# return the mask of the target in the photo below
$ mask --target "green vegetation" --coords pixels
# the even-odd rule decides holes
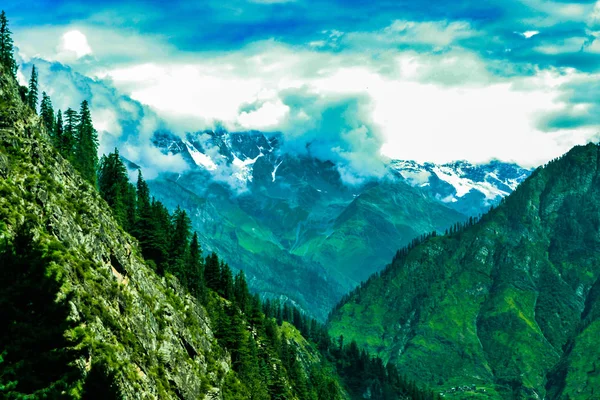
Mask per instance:
[[[400,372],[417,381],[435,388],[450,398],[519,398],[584,399],[597,397],[598,383],[595,362],[600,354],[593,346],[593,335],[598,335],[598,298],[600,234],[600,178],[597,167],[600,160],[600,148],[595,143],[573,149],[564,156],[539,169],[511,195],[477,222],[472,220],[461,226],[453,226],[445,236],[428,235],[400,251],[384,271],[373,276],[345,298],[333,311],[329,320],[330,333],[341,334],[397,366]]]
[[[74,328],[74,322],[68,320],[70,297],[65,297],[55,302],[55,297],[63,283],[57,265],[60,261],[60,253],[62,246],[57,241],[43,245],[35,240],[24,224],[20,229],[12,241],[5,241],[0,249],[0,330],[1,356],[0,369],[0,396],[5,399],[21,399],[25,394],[37,398],[57,398],[63,392],[68,390],[81,376],[80,372],[72,363],[80,354],[75,348],[76,343],[63,335],[66,330]]]

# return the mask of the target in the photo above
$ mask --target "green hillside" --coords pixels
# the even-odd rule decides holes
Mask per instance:
[[[345,299],[333,312],[328,322],[332,335],[341,334],[398,366],[400,372],[417,381],[433,385],[449,398],[513,398],[590,399],[600,395],[600,375],[596,372],[600,349],[594,345],[600,335],[598,293],[600,270],[600,148],[593,143],[583,147],[576,147],[564,156],[539,169],[497,208],[493,210],[476,223],[442,237],[433,235],[417,245],[400,251],[386,270],[370,279]]]

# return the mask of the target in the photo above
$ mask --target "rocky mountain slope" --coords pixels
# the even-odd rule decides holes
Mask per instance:
[[[179,175],[163,175],[149,183],[159,200],[173,208],[180,204],[190,212],[195,229],[202,233],[201,241],[205,248],[217,251],[235,268],[245,268],[249,274],[251,286],[266,296],[286,299],[323,319],[341,295],[374,272],[381,270],[396,251],[416,237],[431,230],[443,231],[453,224],[484,211],[511,191],[530,172],[513,165],[497,163],[481,166],[459,163],[445,166],[421,165],[410,162],[392,162],[388,178],[350,186],[342,180],[336,165],[310,157],[286,153],[282,148],[283,137],[278,134],[268,136],[260,132],[242,132],[208,131],[188,135],[183,139],[165,132],[155,134],[154,143],[166,153],[181,154],[191,169]]]
[[[597,365],[600,354],[597,341],[600,336],[600,299],[598,295],[600,284],[600,148],[593,143],[583,147],[577,147],[561,158],[536,171],[495,209],[484,216],[480,222],[445,236],[432,237],[417,245],[398,253],[389,267],[350,295],[332,314],[329,324],[331,334],[343,334],[347,340],[353,339],[397,365],[401,372],[421,382],[435,385],[447,398],[530,399],[590,399],[600,397],[600,376]]]
[[[230,353],[215,338],[215,324],[199,301],[187,293],[172,275],[159,276],[144,262],[137,241],[124,232],[112,216],[111,210],[98,193],[52,146],[39,118],[20,100],[15,82],[0,68],[0,397],[9,399],[24,398],[172,399],[219,399],[250,398],[252,391],[240,383],[239,374],[235,372]],[[314,345],[307,342],[293,326],[285,323],[270,333],[295,349],[302,362],[300,375],[321,370],[322,358]],[[275,355],[265,361],[263,369],[279,371],[279,389],[290,398],[297,398],[296,382],[292,382],[281,373],[282,362]],[[332,369],[324,381],[343,398],[347,396],[337,382],[336,373]],[[213,295],[213,302],[228,302]],[[240,333],[249,337],[258,333]]]

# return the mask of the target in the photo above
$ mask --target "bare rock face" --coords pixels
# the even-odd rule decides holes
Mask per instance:
[[[230,360],[216,344],[206,311],[182,289],[175,278],[159,278],[145,263],[136,240],[125,233],[113,218],[109,208],[94,188],[84,181],[51,145],[39,119],[20,100],[15,82],[0,68],[0,239],[12,236],[26,218],[34,223],[33,229],[40,242],[58,241],[64,246],[61,264],[56,266],[64,283],[57,297],[70,298],[70,318],[77,326],[64,334],[75,339],[82,356],[75,362],[85,378],[95,360],[101,357],[108,362],[115,375],[116,384],[126,399],[222,399],[222,379],[230,368]]]

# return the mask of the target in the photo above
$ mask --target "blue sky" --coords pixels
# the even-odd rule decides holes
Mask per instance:
[[[165,128],[181,134],[220,125],[236,130],[255,129],[284,132],[289,148],[304,149],[309,141],[320,155],[346,165],[356,176],[381,174],[386,157],[442,162],[461,158],[481,162],[496,158],[534,167],[568,150],[572,145],[597,139],[600,122],[600,41],[600,1],[501,0],[475,1],[254,0],[210,1],[34,1],[24,4],[10,0],[2,5],[8,13],[25,80],[33,62],[53,70],[44,83],[54,102],[64,106],[82,97],[90,97],[105,149],[117,144],[138,163],[155,154],[146,144],[153,129]],[[177,160],[164,160],[163,168],[178,168]],[[75,79],[79,86],[65,83]]]

